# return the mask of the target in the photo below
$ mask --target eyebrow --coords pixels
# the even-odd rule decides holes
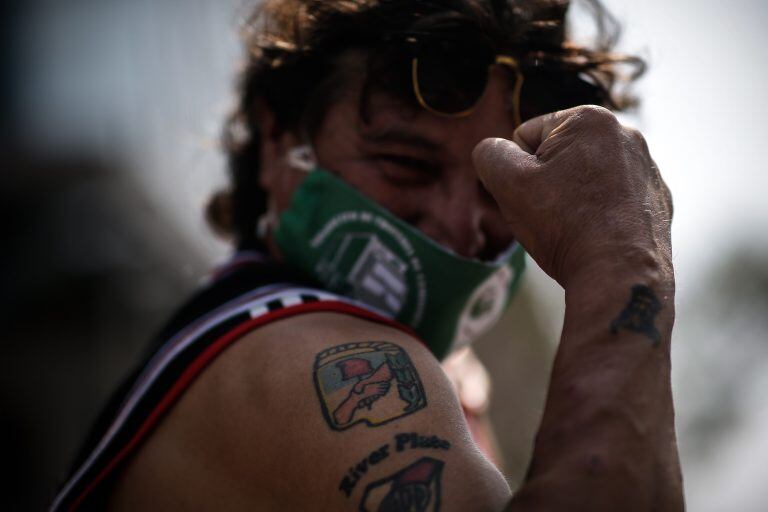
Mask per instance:
[[[396,128],[387,128],[366,133],[362,133],[363,140],[367,142],[378,143],[392,143],[415,147],[416,148],[433,152],[441,150],[443,146],[440,144],[424,136],[404,129]]]

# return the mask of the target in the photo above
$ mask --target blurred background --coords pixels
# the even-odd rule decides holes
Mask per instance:
[[[2,67],[0,86],[0,230],[0,302],[3,355],[0,359],[0,429],[2,469],[0,509],[39,510],[50,500],[87,427],[112,388],[134,363],[145,342],[215,262],[225,258],[229,249],[206,228],[201,212],[209,193],[225,183],[225,163],[217,141],[222,121],[233,104],[232,83],[241,57],[236,28],[253,3],[242,0],[6,0],[0,4]],[[768,492],[761,475],[768,457],[768,207],[766,169],[768,49],[768,4],[760,0],[682,2],[605,0],[625,28],[620,48],[645,57],[651,68],[636,90],[644,100],[643,108],[622,120],[641,129],[675,197],[674,254],[678,276],[677,313],[673,353],[673,377],[679,441],[689,511],[764,511]],[[491,409],[510,482],[517,484],[525,471],[562,320],[563,292],[531,264],[522,292],[501,324],[476,347],[496,387]],[[576,38],[589,39],[584,6],[573,11]]]

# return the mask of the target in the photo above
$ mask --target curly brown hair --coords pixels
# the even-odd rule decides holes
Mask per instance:
[[[240,248],[257,247],[256,222],[266,208],[266,193],[259,185],[260,140],[259,109],[266,107],[274,114],[277,132],[292,131],[312,135],[346,79],[340,57],[355,49],[365,54],[365,73],[360,104],[360,116],[366,120],[368,99],[373,91],[387,93],[403,101],[405,108],[418,108],[401,55],[395,42],[410,34],[438,34],[446,24],[462,26],[483,34],[499,52],[514,55],[520,63],[525,79],[521,97],[521,116],[523,120],[545,113],[583,104],[597,104],[617,111],[635,105],[636,99],[618,87],[620,82],[630,83],[644,71],[644,62],[638,58],[612,52],[620,32],[618,24],[598,0],[583,0],[590,9],[597,28],[597,39],[591,47],[577,46],[568,39],[566,19],[571,0],[265,0],[246,22],[242,33],[248,59],[239,79],[237,108],[226,123],[223,140],[229,159],[230,185],[228,190],[215,194],[207,208],[207,220],[220,235],[233,238]],[[629,73],[620,74],[621,65],[628,65]]]

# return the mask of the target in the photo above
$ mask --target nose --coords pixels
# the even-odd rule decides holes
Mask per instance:
[[[485,248],[487,241],[483,229],[484,219],[490,209],[484,200],[484,190],[471,167],[468,172],[461,172],[463,176],[444,180],[440,185],[440,193],[431,195],[429,202],[423,205],[423,214],[417,226],[426,235],[442,245],[465,257],[477,257]]]

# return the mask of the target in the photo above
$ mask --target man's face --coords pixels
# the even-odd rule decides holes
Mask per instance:
[[[507,247],[513,238],[494,201],[479,181],[472,164],[471,153],[477,143],[488,137],[511,137],[514,129],[509,82],[503,69],[492,68],[487,88],[472,114],[461,118],[440,117],[423,110],[415,112],[406,109],[395,99],[382,95],[371,96],[369,123],[364,123],[359,116],[359,86],[355,86],[328,110],[313,141],[318,164],[341,178],[364,194],[442,245],[466,257],[490,259]],[[268,165],[263,165],[262,185],[270,192],[272,213],[278,213],[289,204],[290,198],[303,177],[300,171],[280,166],[279,172],[291,174],[280,179],[270,179]]]

